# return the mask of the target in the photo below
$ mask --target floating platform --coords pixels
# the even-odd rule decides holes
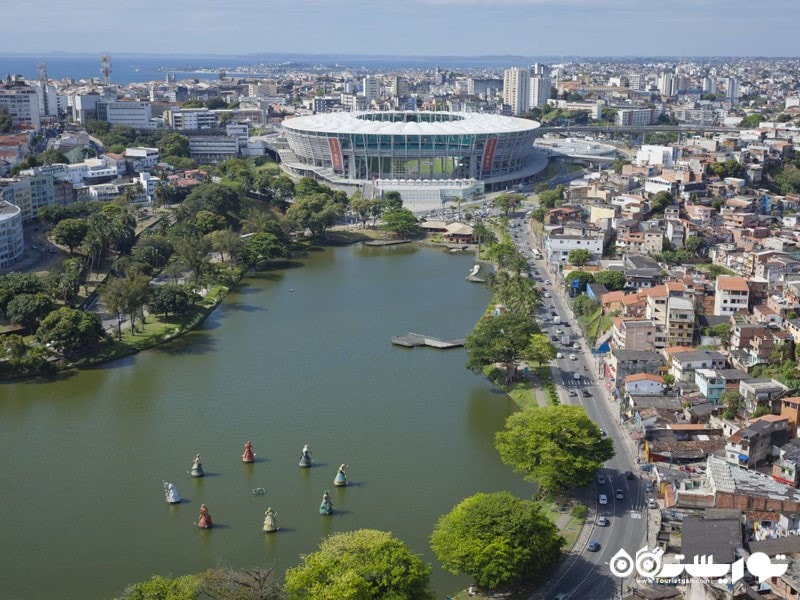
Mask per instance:
[[[377,247],[405,244],[411,243],[411,240],[369,240],[363,243],[367,246],[379,246]]]
[[[412,348],[412,347],[427,346],[442,349],[447,349],[459,347],[464,347],[466,339],[443,340],[429,336],[409,332],[406,336],[393,336],[391,342],[395,345]]]

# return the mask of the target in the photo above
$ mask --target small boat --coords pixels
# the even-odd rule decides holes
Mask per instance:
[[[334,480],[334,486],[343,487],[348,485],[348,481],[346,476],[345,469],[347,466],[346,464],[342,464],[339,468]]]
[[[323,496],[319,509],[320,515],[332,515],[334,510],[333,505],[330,499],[329,492],[330,491],[326,490]]]
[[[168,504],[176,504],[181,503],[182,499],[177,490],[174,484],[173,484],[164,480],[163,485],[165,500]]]

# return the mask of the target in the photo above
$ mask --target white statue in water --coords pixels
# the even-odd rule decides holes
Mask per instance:
[[[176,504],[181,502],[181,498],[174,484],[164,481],[163,484],[165,499],[166,502],[170,504]]]

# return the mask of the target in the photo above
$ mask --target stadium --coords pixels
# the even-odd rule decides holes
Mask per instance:
[[[530,182],[546,167],[546,157],[534,150],[533,145],[539,123],[524,119],[477,113],[423,112],[339,112],[285,119],[281,125],[288,148],[279,152],[283,168],[293,175],[313,177],[333,185],[361,188],[364,197],[375,197],[388,190],[400,191],[405,203],[414,204],[416,209],[435,208],[448,200],[472,197],[475,192],[491,192]]]

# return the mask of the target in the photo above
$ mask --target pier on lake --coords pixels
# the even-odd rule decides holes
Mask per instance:
[[[402,336],[393,336],[391,342],[395,345],[406,347],[428,346],[440,349],[447,349],[465,346],[465,338],[460,339],[444,340],[420,334],[410,332],[406,335]]]

